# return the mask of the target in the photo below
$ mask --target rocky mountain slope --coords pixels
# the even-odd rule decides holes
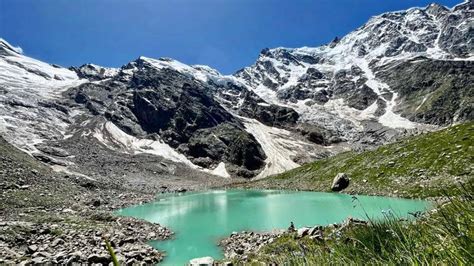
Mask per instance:
[[[421,8],[414,8],[404,11],[386,13],[372,18],[365,24],[341,39],[337,38],[328,45],[314,48],[308,47],[292,49],[287,48],[263,49],[255,64],[236,73],[236,77],[254,89],[257,94],[273,103],[287,106],[296,110],[301,116],[300,120],[332,129],[350,139],[354,133],[359,132],[365,121],[373,120],[386,127],[393,128],[415,128],[420,126],[415,122],[444,125],[473,118],[472,109],[472,64],[474,43],[473,20],[473,2],[469,1],[450,9],[434,4]],[[429,111],[440,106],[432,103],[437,101],[450,102],[442,99],[450,88],[455,90],[460,101],[455,101],[449,116],[438,120],[430,117]],[[410,111],[417,108],[422,110],[414,118]],[[415,69],[418,75],[413,75]]]
[[[253,182],[249,182],[241,185],[248,187],[279,189],[299,189],[304,190],[331,191],[331,183],[338,173],[344,173],[349,180],[348,186],[343,192],[358,194],[367,194],[412,197],[439,197],[449,195],[454,195],[459,183],[473,185],[474,169],[472,162],[474,158],[474,122],[469,122],[441,130],[407,138],[400,141],[382,146],[376,149],[359,153],[355,152],[345,152],[329,158],[310,163],[284,173]]]
[[[174,175],[185,172],[192,176],[218,175],[222,177],[260,178],[294,168],[304,163],[352,148],[368,148],[391,141],[401,136],[473,119],[473,3],[468,1],[449,9],[436,4],[377,16],[353,32],[324,46],[316,47],[263,49],[255,64],[226,77],[208,66],[189,66],[169,58],[154,59],[141,57],[117,69],[88,64],[68,69],[44,63],[26,56],[5,41],[0,40],[0,131],[6,140],[42,161],[52,165],[57,170],[84,174],[92,178],[103,175],[104,166],[109,174],[117,176],[124,174],[107,158],[100,166],[97,162],[98,153],[105,159],[107,154],[150,154],[160,159],[163,166],[157,175]]]

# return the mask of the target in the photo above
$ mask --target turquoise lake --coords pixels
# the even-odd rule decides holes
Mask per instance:
[[[430,203],[426,201],[384,197],[364,196],[358,196],[356,201],[351,195],[335,193],[307,192],[264,190],[218,190],[193,193],[159,195],[155,202],[127,208],[117,211],[118,215],[135,217],[166,226],[176,233],[172,240],[160,241],[151,241],[151,245],[159,250],[165,251],[167,255],[161,265],[185,265],[191,258],[210,256],[217,258],[223,258],[221,250],[217,245],[219,239],[229,236],[233,231],[269,231],[273,229],[286,229],[292,220],[296,227],[323,225],[340,222],[350,216],[361,219],[382,219],[388,210],[401,217],[409,217],[408,212],[424,211],[430,207]]]

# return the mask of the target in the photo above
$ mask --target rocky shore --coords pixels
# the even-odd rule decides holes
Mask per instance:
[[[278,237],[284,233],[284,231],[270,232],[263,232],[259,233],[255,232],[249,232],[244,231],[240,232],[234,232],[228,237],[221,240],[219,244],[222,248],[227,259],[233,259],[244,260],[248,259],[248,255],[252,253],[256,252],[262,247],[267,244],[271,243]]]
[[[172,234],[169,230],[159,225],[136,220],[131,218],[114,218],[101,225],[107,228],[89,227],[80,228],[76,223],[38,223],[11,221],[0,221],[0,232],[2,236],[0,242],[0,264],[42,264],[46,263],[61,264],[81,263],[96,264],[108,264],[112,261],[105,245],[105,238],[109,241],[114,250],[120,264],[131,265],[140,262],[147,264],[158,263],[164,255],[146,244],[147,240],[168,239]]]
[[[108,264],[112,261],[105,245],[105,238],[110,242],[120,264],[126,265],[137,264],[154,264],[162,260],[164,255],[147,244],[151,240],[162,240],[172,237],[173,233],[161,225],[127,217],[120,217],[114,212],[122,208],[152,201],[161,193],[181,193],[189,190],[200,189],[200,185],[207,185],[213,181],[203,182],[204,178],[183,182],[176,178],[165,178],[153,173],[154,169],[148,171],[142,170],[130,173],[138,182],[123,182],[124,174],[118,179],[103,175],[98,172],[99,167],[89,167],[88,176],[71,171],[53,171],[53,169],[7,143],[0,136],[0,264],[68,264],[72,263],[89,264]],[[123,155],[122,160],[139,160],[141,159]],[[107,157],[102,160],[98,160],[96,164],[104,163]]]
[[[295,228],[291,226],[286,230],[281,230],[270,232],[249,232],[245,231],[239,232],[234,232],[228,237],[221,240],[219,244],[222,248],[226,259],[232,260],[236,260],[240,262],[252,262],[252,256],[259,252],[261,248],[273,243],[283,236],[289,236],[298,239],[308,238],[313,241],[326,241],[340,238],[344,229],[353,226],[363,226],[367,225],[367,222],[349,217],[346,220],[339,224],[332,224],[324,227],[317,225],[310,227]]]

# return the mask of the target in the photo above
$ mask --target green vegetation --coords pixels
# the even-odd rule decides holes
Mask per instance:
[[[108,252],[111,257],[113,265],[115,266],[119,266],[120,265],[117,258],[115,253],[113,249],[113,248],[108,240],[104,238],[104,241]]]
[[[383,221],[370,221],[368,225],[352,225],[337,229],[325,228],[323,240],[310,239],[309,237],[297,238],[294,233],[285,234],[250,257],[250,261],[290,265],[325,265],[329,264],[382,265],[412,265],[449,264],[470,265],[474,264],[474,184],[473,180],[474,160],[474,123],[470,122],[441,130],[412,137],[373,150],[359,153],[349,152],[302,166],[293,170],[255,182],[247,183],[243,186],[329,191],[334,177],[341,172],[347,173],[351,179],[350,186],[343,192],[350,193],[388,195],[425,198],[434,197],[444,202],[428,213],[409,221],[395,217],[389,213]]]
[[[295,234],[287,234],[261,249],[258,254],[251,256],[251,260],[256,262],[275,263],[279,265],[326,265],[330,264],[341,265],[351,264],[356,265],[418,265],[447,264],[470,265],[474,264],[474,200],[474,186],[468,185],[462,188],[457,189],[460,196],[451,199],[433,213],[412,221],[400,220],[388,214],[386,220],[378,222],[371,222],[367,225],[359,225],[349,226],[327,237],[323,240],[313,240],[308,237],[296,238]]]
[[[253,187],[280,188],[325,191],[329,191],[333,179],[337,173],[345,172],[351,177],[351,183],[345,192],[352,193],[386,195],[394,195],[406,197],[431,197],[442,196],[447,189],[449,195],[456,193],[455,182],[460,181],[472,183],[474,167],[474,122],[454,126],[435,132],[428,133],[408,138],[398,142],[382,146],[374,150],[359,153],[353,152],[347,152],[322,160],[307,164],[293,170],[255,182],[247,183],[243,186]]]

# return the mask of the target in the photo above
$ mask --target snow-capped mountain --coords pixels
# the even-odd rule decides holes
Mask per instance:
[[[262,177],[291,169],[303,163],[347,149],[381,144],[401,135],[419,130],[473,119],[474,20],[472,2],[465,2],[450,9],[433,3],[427,7],[387,13],[372,18],[364,25],[341,39],[337,38],[328,45],[317,47],[263,49],[255,64],[226,77],[208,66],[190,66],[169,58],[156,59],[141,57],[119,68],[107,68],[89,64],[68,69],[44,63],[23,55],[20,50],[0,39],[0,133],[11,143],[63,171],[82,170],[79,165],[96,160],[97,154],[118,153],[130,155],[144,153],[162,157],[165,165],[173,165],[222,176]],[[174,168],[167,166],[170,174],[176,174]]]
[[[61,99],[61,93],[86,81],[79,78],[75,72],[58,66],[48,64],[23,55],[21,49],[12,46],[4,40],[0,38],[0,132],[16,145],[21,148],[30,151],[36,151],[35,144],[39,143],[46,135],[51,139],[61,138],[71,122],[71,114],[56,102]]]
[[[263,49],[255,65],[240,70],[235,76],[254,89],[255,93],[275,104],[281,104],[297,110],[301,116],[300,120],[318,124],[324,127],[346,132],[360,129],[361,122],[372,119],[387,127],[396,128],[417,128],[416,122],[442,124],[454,123],[460,116],[454,115],[445,121],[433,121],[421,114],[415,118],[408,113],[400,114],[400,104],[410,96],[399,88],[405,84],[389,79],[390,73],[401,64],[412,64],[427,65],[450,61],[454,65],[463,65],[464,63],[451,61],[464,61],[469,65],[464,68],[465,79],[472,79],[472,65],[474,45],[473,41],[474,37],[473,2],[466,2],[450,9],[433,3],[425,8],[414,8],[404,11],[386,13],[372,18],[364,25],[353,32],[324,46],[313,48],[307,47],[292,49],[287,48]],[[430,96],[423,93],[423,97],[419,97],[409,104],[429,109]],[[346,125],[336,129],[334,121],[342,118],[347,121]],[[430,92],[433,97],[440,97],[435,93],[438,89],[432,87]],[[448,75],[452,66],[447,66],[441,71]],[[455,106],[460,110],[463,106]]]

